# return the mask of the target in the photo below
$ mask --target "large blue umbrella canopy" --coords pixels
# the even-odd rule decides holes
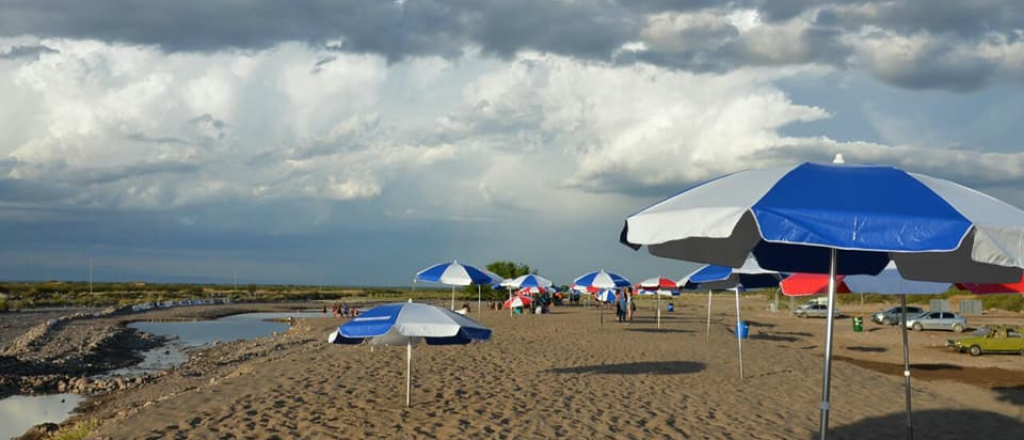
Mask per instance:
[[[793,166],[742,171],[700,184],[627,217],[619,241],[636,249],[645,245],[653,255],[738,268],[751,252],[763,268],[787,272],[830,273],[830,315],[835,291],[835,275],[878,274],[893,260],[904,277],[912,280],[962,282],[1008,282],[1020,280],[1024,263],[1024,211],[991,197],[949,181],[885,166],[805,163]],[[821,410],[820,439],[827,438],[833,319],[827,319]]]
[[[456,261],[448,263],[442,263],[427,268],[416,273],[414,281],[425,281],[451,285],[452,289],[451,303],[450,308],[454,310],[455,291],[454,286],[485,285],[491,285],[502,282],[501,278],[485,269],[481,269],[473,266],[461,264]],[[479,317],[481,301],[478,289],[478,315]]]
[[[367,311],[343,325],[329,336],[328,341],[337,344],[357,344],[367,341],[373,345],[407,345],[407,407],[410,402],[412,344],[423,341],[430,345],[468,344],[474,340],[487,340],[491,335],[491,330],[467,317],[439,307],[425,304],[415,303],[411,301],[404,303],[395,303],[378,306]]]
[[[836,250],[836,274],[877,274],[893,259],[905,278],[926,281],[972,282],[1008,282],[1020,280],[1024,259],[1024,211],[991,197],[945,180],[906,172],[893,167],[806,163],[795,166],[744,171],[718,178],[682,192],[626,218],[619,240],[635,249],[645,245],[653,255],[738,268],[752,252],[762,267],[783,272],[829,273],[831,251]]]

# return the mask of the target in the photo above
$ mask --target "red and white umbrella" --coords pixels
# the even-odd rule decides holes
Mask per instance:
[[[679,285],[673,280],[662,277],[655,277],[644,280],[638,285],[641,294],[652,294],[656,295],[657,303],[657,328],[661,328],[660,324],[661,310],[660,300],[661,296],[668,296],[679,295]]]
[[[509,299],[504,302],[504,307],[509,309],[517,307],[529,307],[533,301],[529,297],[521,295],[517,295],[510,299]]]

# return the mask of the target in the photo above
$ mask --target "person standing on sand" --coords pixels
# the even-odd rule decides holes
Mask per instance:
[[[633,300],[633,291],[631,288],[627,288],[623,294],[626,298],[626,320],[631,321],[633,320],[633,312],[637,311],[637,304]]]
[[[629,305],[628,295],[625,289],[616,297],[616,314],[618,322],[625,322],[627,317],[627,313]]]

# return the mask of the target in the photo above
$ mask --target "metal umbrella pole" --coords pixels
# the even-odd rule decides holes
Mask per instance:
[[[821,407],[820,428],[819,436],[820,440],[827,440],[828,424],[830,406],[830,380],[832,355],[834,310],[835,295],[837,286],[836,278],[837,274],[837,250],[832,247],[830,255],[829,279],[825,352],[824,363]]]
[[[482,308],[481,293],[481,287],[478,283],[478,321],[482,320],[481,319]]]
[[[453,283],[452,288],[451,305],[450,310],[455,310],[454,306],[455,292],[455,286]]]
[[[911,373],[909,367],[908,333],[906,324],[907,320],[907,315],[906,294],[901,294],[902,318],[900,325],[902,329],[903,356],[904,362],[905,391],[906,411],[906,436],[907,440],[913,440],[911,388]]]
[[[706,335],[706,341],[709,341],[710,329],[711,312],[712,300],[712,291],[713,290],[709,289],[708,296],[707,316]]]
[[[736,307],[736,330],[739,358],[739,370],[740,378],[743,379],[744,377],[743,367],[742,346],[741,326],[742,322],[740,312],[739,290],[739,286],[734,287]]]
[[[655,294],[657,298],[657,328],[660,329],[661,327],[661,316],[660,295],[661,297],[660,292],[656,291],[655,290]]]
[[[407,385],[406,406],[409,407],[411,402],[411,365],[412,349],[411,338],[407,342]]]

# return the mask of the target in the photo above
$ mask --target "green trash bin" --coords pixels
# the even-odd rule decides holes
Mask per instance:
[[[852,318],[853,324],[853,331],[856,332],[862,332],[863,330],[863,318],[861,317],[854,317]]]

